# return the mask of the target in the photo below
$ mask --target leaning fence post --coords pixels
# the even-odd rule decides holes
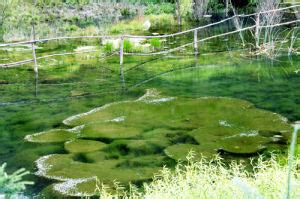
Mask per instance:
[[[197,29],[195,30],[194,31],[194,47],[195,55],[198,55],[198,33]]]
[[[259,33],[260,19],[260,12],[259,12],[256,17],[256,23],[255,32],[255,36],[256,48],[259,48],[259,38],[260,40],[259,36],[260,37]]]
[[[34,64],[34,71],[37,75],[38,73],[38,68],[36,55],[35,46],[35,42],[33,42],[31,43],[32,47],[32,51]]]
[[[125,37],[121,36],[120,41],[120,65],[123,65],[123,61],[124,51],[124,38]]]

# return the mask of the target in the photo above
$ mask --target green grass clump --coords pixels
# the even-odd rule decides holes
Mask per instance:
[[[133,50],[134,46],[134,45],[131,41],[127,40],[124,40],[124,52],[131,52]]]
[[[243,163],[231,162],[228,166],[223,163],[221,158],[217,156],[212,160],[208,160],[202,157],[198,162],[193,161],[193,155],[191,152],[187,159],[189,160],[187,164],[179,163],[174,170],[170,169],[166,167],[159,172],[154,178],[152,182],[143,184],[142,192],[132,185],[129,192],[111,192],[105,187],[98,185],[100,194],[100,198],[112,198],[116,196],[125,196],[125,198],[151,198],[155,199],[172,198],[202,198],[213,199],[217,198],[228,199],[235,198],[239,199],[270,198],[286,198],[287,176],[287,165],[280,164],[276,156],[272,155],[267,159],[261,155],[256,161],[252,161],[252,170],[247,169]],[[291,198],[298,198],[300,193],[299,184],[299,171],[293,170]],[[299,165],[300,161],[299,158],[294,164]]]
[[[151,23],[151,28],[153,29],[164,28],[169,26],[173,26],[177,25],[177,21],[176,20],[172,14],[163,14],[159,15],[151,15],[147,16],[149,19]],[[184,21],[183,23],[185,23]]]
[[[104,46],[104,52],[107,53],[112,53],[114,49],[113,48],[113,44],[111,43],[106,43]]]
[[[152,49],[157,49],[161,47],[161,40],[158,38],[153,38],[151,39],[150,40],[150,45],[154,48]]]
[[[145,12],[145,15],[149,15],[154,14],[152,15],[167,14],[173,14],[175,11],[175,5],[171,3],[161,2],[163,3],[157,4],[152,4],[152,3],[147,5]]]

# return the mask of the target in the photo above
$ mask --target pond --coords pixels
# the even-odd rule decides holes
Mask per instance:
[[[35,181],[36,185],[28,189],[28,194],[33,195],[41,193],[48,194],[56,187],[63,189],[68,185],[53,185],[57,180],[86,179],[73,182],[85,191],[85,184],[94,183],[86,180],[95,175],[109,184],[110,179],[117,179],[124,183],[131,181],[139,183],[150,179],[152,175],[164,165],[173,166],[178,159],[184,158],[189,148],[209,156],[219,152],[229,160],[255,156],[259,152],[275,150],[284,152],[291,128],[288,123],[300,120],[300,56],[281,56],[275,60],[248,57],[246,51],[235,49],[222,52],[202,51],[199,56],[189,56],[178,53],[164,56],[140,57],[126,56],[121,76],[118,55],[102,60],[97,52],[52,58],[39,61],[39,75],[36,79],[31,65],[0,70],[0,163],[8,162],[9,172],[23,167],[40,175],[32,175],[27,178]],[[53,44],[53,49],[41,45],[40,54],[52,52],[63,52],[67,49],[76,49],[81,46],[96,45],[85,41],[72,46],[68,43]],[[15,50],[11,60],[18,60],[20,56],[31,56],[24,46],[22,51]],[[220,40],[203,45],[203,49],[212,49]],[[2,63],[7,59],[7,54],[1,54]],[[88,114],[71,117],[91,110],[95,110]],[[103,109],[94,109],[102,106],[108,107]]]

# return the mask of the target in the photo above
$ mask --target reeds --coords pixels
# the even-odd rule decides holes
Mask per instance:
[[[193,161],[193,152],[187,156],[188,162],[184,163],[179,162],[174,171],[165,167],[156,175],[151,183],[145,183],[142,191],[131,185],[129,191],[125,192],[124,189],[119,189],[111,194],[102,185],[100,190],[103,191],[104,195],[100,192],[102,198],[111,198],[122,195],[125,198],[147,198],[151,199],[176,198],[202,198],[213,199],[218,198],[227,199],[235,198],[239,199],[262,198],[284,198],[286,194],[288,166],[285,164],[280,164],[277,156],[273,155],[269,158],[265,158],[264,156],[260,156],[256,159],[251,160],[252,169],[247,169],[245,164],[234,161],[227,165],[223,163],[222,159],[218,156],[212,160],[203,158],[198,161]],[[291,184],[293,188],[290,194],[291,198],[296,198],[300,196],[300,176],[296,169],[300,162],[298,158],[294,163],[291,179]]]
[[[278,0],[263,0],[258,2],[257,8],[257,12],[258,14],[256,20],[256,27],[257,25],[255,36],[256,47],[258,52],[258,54],[265,54],[267,57],[274,58],[276,54],[276,41],[277,37],[276,36],[278,32],[277,31],[273,26],[280,23],[283,15],[281,11],[265,12],[266,11],[275,10],[279,8],[279,5],[280,1]],[[264,26],[263,28],[261,27]]]

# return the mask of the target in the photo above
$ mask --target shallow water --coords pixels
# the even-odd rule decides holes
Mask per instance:
[[[251,59],[242,51],[231,51],[233,52],[208,53],[206,52],[197,57],[178,54],[161,57],[125,57],[124,72],[121,77],[118,57],[112,57],[104,61],[99,59],[99,54],[95,53],[54,58],[40,61],[39,75],[36,80],[30,65],[15,69],[0,69],[0,163],[8,162],[9,171],[13,171],[21,167],[25,167],[31,171],[36,171],[34,161],[44,155],[55,153],[65,153],[62,143],[42,144],[26,142],[23,138],[27,135],[56,128],[66,128],[62,122],[65,118],[112,102],[136,99],[144,94],[145,90],[149,88],[155,88],[167,96],[194,98],[209,96],[215,96],[230,97],[247,100],[259,108],[278,113],[288,118],[291,122],[300,120],[300,59],[296,56],[288,58],[284,57],[272,61],[263,58]],[[32,176],[28,177],[38,183],[27,191],[31,194],[37,193],[49,184],[48,180]],[[53,52],[61,52],[61,48],[53,47],[53,51],[41,50],[40,53]],[[203,45],[203,49],[210,48],[220,41],[219,40],[212,44]],[[68,50],[77,48],[79,46],[70,46]],[[1,58],[7,57],[1,53]],[[88,44],[84,42],[76,45]]]

